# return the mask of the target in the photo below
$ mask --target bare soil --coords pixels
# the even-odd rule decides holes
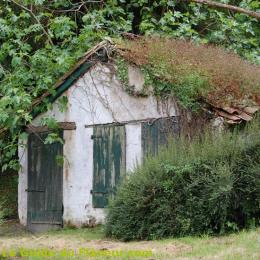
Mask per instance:
[[[47,233],[42,233],[34,234],[29,232],[16,221],[10,221],[0,227],[0,253],[2,249],[7,251],[12,250],[19,250],[20,248],[35,249],[39,249],[44,248],[53,249],[57,251],[68,250],[77,250],[81,248],[86,248],[98,250],[128,251],[131,250],[152,251],[153,255],[161,254],[166,255],[170,254],[175,254],[182,251],[189,251],[191,247],[182,243],[164,242],[166,243],[158,243],[158,241],[149,241],[127,242],[129,243],[113,240],[109,240],[104,238],[89,240],[86,238],[72,234],[73,235],[64,235],[58,231]]]

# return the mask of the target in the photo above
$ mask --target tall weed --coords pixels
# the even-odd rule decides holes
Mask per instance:
[[[149,84],[153,86],[154,90],[157,95],[174,95],[183,107],[196,108],[200,103],[199,101],[203,100],[216,107],[224,107],[240,105],[242,104],[251,106],[260,104],[260,67],[247,62],[234,53],[228,52],[219,47],[211,45],[198,45],[191,42],[164,37],[145,37],[130,41],[122,41],[118,51],[121,57],[128,62],[136,65],[145,70],[146,78],[149,78]]]

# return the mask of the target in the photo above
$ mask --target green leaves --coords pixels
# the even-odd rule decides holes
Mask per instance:
[[[221,234],[225,232],[236,231],[248,227],[260,224],[260,210],[259,206],[260,200],[260,179],[260,151],[259,124],[242,132],[227,132],[223,135],[207,137],[200,136],[197,140],[188,141],[184,138],[175,140],[166,148],[161,150],[158,156],[147,158],[141,166],[136,168],[127,181],[120,186],[114,199],[110,202],[105,226],[106,236],[124,240],[139,240],[196,235],[215,234]],[[251,136],[251,143],[245,143],[245,136]]]
[[[253,62],[260,63],[260,33],[258,21],[242,14],[227,13],[202,6],[193,3],[189,4],[178,1],[165,0],[161,1],[150,1],[146,0],[138,1],[113,0],[105,1],[80,1],[58,0],[53,1],[41,0],[22,0],[16,1],[20,5],[8,0],[1,0],[0,5],[0,94],[5,97],[0,99],[0,128],[7,129],[10,135],[0,147],[0,152],[4,147],[8,147],[11,140],[17,140],[22,125],[30,122],[31,118],[29,112],[32,100],[47,90],[54,94],[53,86],[60,76],[69,70],[70,68],[84,52],[106,36],[120,37],[122,32],[138,32],[144,34],[163,34],[168,36],[191,39],[197,42],[218,44],[233,50]],[[251,0],[243,0],[237,2],[241,7],[259,11],[259,1]],[[65,110],[65,100],[61,100],[60,109]],[[40,112],[46,110],[46,103],[39,107]],[[163,89],[168,87],[158,84],[158,88]],[[1,160],[5,161],[3,153]],[[186,103],[191,101],[185,99]]]
[[[59,98],[58,101],[58,105],[59,109],[61,112],[65,112],[68,108],[67,106],[68,102],[68,100],[67,96],[63,96]]]
[[[56,157],[56,161],[58,165],[62,167],[64,163],[64,157],[60,155],[57,155]]]
[[[100,30],[104,32],[104,34],[117,35],[121,33],[119,32],[126,32],[131,31],[132,27],[132,22],[133,16],[131,13],[127,13],[126,10],[119,6],[115,6],[111,8],[108,3],[104,8],[96,10],[93,10],[93,11],[86,14],[82,17],[82,21],[84,22],[84,29],[87,30],[91,30],[97,32]]]
[[[64,16],[60,16],[53,19],[50,24],[50,29],[52,33],[55,38],[63,40],[71,37],[75,35],[74,29],[75,30],[77,26],[75,22],[70,19],[69,17]]]
[[[63,142],[64,142],[62,138],[59,137],[59,134],[55,133],[50,133],[50,135],[49,133],[47,137],[44,141],[44,144],[51,144],[55,142],[59,142],[63,144]]]

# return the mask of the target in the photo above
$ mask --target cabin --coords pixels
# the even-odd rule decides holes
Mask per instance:
[[[160,145],[165,144],[169,137],[177,136],[179,132],[179,114],[177,105],[174,99],[159,99],[152,95],[140,96],[127,93],[118,79],[114,64],[108,60],[107,50],[103,44],[99,45],[85,55],[81,61],[55,85],[56,93],[54,97],[46,93],[34,103],[35,108],[44,99],[48,98],[52,104],[51,109],[43,113],[34,112],[34,118],[31,125],[27,126],[28,137],[23,142],[19,149],[19,156],[21,167],[19,174],[18,198],[19,221],[31,231],[41,231],[68,225],[77,227],[94,225],[103,222],[105,217],[105,211],[109,198],[112,197],[119,182],[123,178],[140,163],[147,154],[156,154]],[[63,142],[46,143],[45,139],[51,131],[41,123],[45,117],[55,118],[59,125],[59,134]],[[132,88],[132,92],[138,93],[144,84],[144,79],[141,73],[136,67],[128,66],[129,84]],[[65,111],[61,111],[59,100],[66,98],[67,106]],[[63,158],[60,163],[56,158]]]
[[[19,148],[19,158],[21,166],[19,173],[18,196],[18,210],[20,223],[32,231],[40,231],[67,226],[92,226],[104,222],[109,199],[113,198],[119,184],[136,166],[141,164],[147,155],[156,155],[160,147],[166,145],[170,139],[176,138],[188,128],[191,134],[196,128],[201,131],[204,123],[193,117],[189,111],[183,111],[173,94],[163,97],[154,95],[152,86],[147,86],[142,70],[134,64],[128,63],[126,71],[127,75],[127,88],[120,78],[120,69],[113,58],[114,44],[105,40],[86,53],[78,63],[55,84],[54,91],[44,93],[34,101],[31,112],[33,116],[32,123],[24,128],[27,133],[26,138],[21,138]],[[246,97],[256,97],[252,95],[236,95],[239,91],[223,85],[223,89],[218,89],[211,95],[202,108],[207,118],[202,120],[210,121],[210,125],[218,130],[223,129],[225,122],[232,125],[251,120],[259,108],[258,106],[250,107],[244,104]],[[58,127],[54,132],[58,136],[53,143],[49,140],[55,129],[46,124],[46,118],[53,119]],[[39,108],[41,104],[49,104],[47,109],[43,111]],[[187,51],[192,46],[186,44]],[[203,51],[213,51],[204,47]],[[140,49],[136,56],[140,57]],[[255,104],[252,100],[248,104]],[[219,53],[217,49],[217,58]]]

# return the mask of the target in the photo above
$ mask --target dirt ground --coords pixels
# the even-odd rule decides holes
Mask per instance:
[[[45,248],[56,251],[69,250],[73,251],[85,248],[103,251],[150,251],[153,257],[125,258],[115,258],[118,259],[148,259],[152,260],[159,259],[237,259],[260,259],[260,228],[253,231],[243,231],[239,233],[221,237],[211,237],[207,236],[201,237],[190,237],[175,239],[169,239],[153,241],[124,242],[106,239],[101,228],[87,229],[66,229],[44,233],[33,234],[27,231],[16,221],[9,221],[0,227],[0,259],[6,259],[1,257],[1,253],[4,249],[6,251],[13,250],[17,252],[22,248],[31,249],[41,249]],[[80,258],[78,256],[65,258],[67,259],[116,259],[114,258]],[[9,259],[21,259],[21,257],[6,258]],[[41,258],[23,258],[26,259],[43,259]],[[58,260],[62,258],[47,258]]]
[[[37,234],[33,234],[25,230],[25,228],[19,225],[17,221],[11,221],[0,227],[0,253],[3,249],[7,251],[22,248],[28,248],[32,249],[41,248],[45,248],[54,249],[61,252],[64,248],[73,250],[81,248],[88,248],[98,250],[110,250],[114,251],[118,250],[125,251],[134,250],[139,251],[150,251],[154,254],[175,254],[179,251],[185,251],[189,250],[190,246],[181,243],[175,244],[171,242],[159,243],[156,241],[151,241],[131,242],[127,243],[113,240],[108,240],[104,238],[99,239],[99,234],[94,236],[86,232],[85,236],[79,231],[74,231],[57,231]]]

